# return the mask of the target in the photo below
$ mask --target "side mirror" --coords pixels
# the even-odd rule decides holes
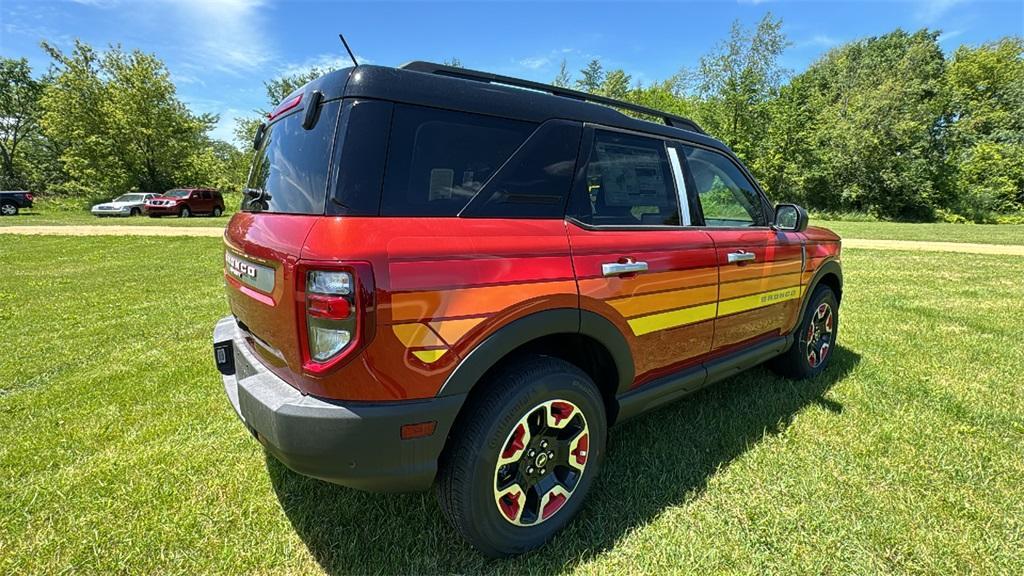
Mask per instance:
[[[778,229],[783,231],[802,232],[807,228],[809,220],[807,211],[801,207],[795,204],[778,204],[775,209],[774,226]]]

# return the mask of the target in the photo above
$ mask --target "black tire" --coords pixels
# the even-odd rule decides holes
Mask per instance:
[[[778,374],[794,379],[802,379],[814,377],[826,369],[835,348],[839,325],[839,305],[835,294],[828,285],[819,285],[813,292],[794,335],[794,340],[791,346],[786,352],[772,360],[768,365]]]
[[[136,217],[141,215],[141,210],[137,208],[131,208],[129,216],[132,217]]]
[[[221,216],[223,212],[221,208],[219,207],[215,207],[212,213],[213,218],[214,217],[219,217]]]
[[[184,206],[180,209],[179,213],[179,217],[182,218],[187,218],[191,217],[192,213],[188,206]]]
[[[19,207],[15,204],[11,202],[8,201],[0,203],[0,215],[7,216],[13,216],[19,214]]]
[[[605,448],[607,420],[601,395],[590,377],[574,365],[552,357],[528,356],[508,365],[488,381],[479,383],[487,393],[473,399],[463,407],[441,462],[436,489],[439,502],[444,514],[464,539],[486,556],[499,557],[522,553],[543,545],[568,523],[580,509],[599,470]],[[498,491],[503,476],[512,482],[503,489],[520,491],[514,502]],[[536,431],[516,446],[520,423]],[[510,450],[517,450],[518,460],[499,466],[499,458]],[[509,518],[499,502],[517,506],[514,519]],[[549,423],[559,416],[563,423],[561,430]],[[543,463],[538,452],[535,457],[528,456],[533,449],[545,451]],[[563,498],[555,490],[565,490],[572,487]],[[569,457],[578,464],[570,466]]]

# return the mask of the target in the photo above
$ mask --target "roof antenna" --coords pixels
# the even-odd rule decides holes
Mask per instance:
[[[343,34],[339,33],[339,37],[353,62],[355,67],[358,67],[359,64],[354,54],[346,40]]]

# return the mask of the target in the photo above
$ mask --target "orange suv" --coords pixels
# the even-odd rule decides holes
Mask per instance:
[[[225,233],[224,274],[231,313],[214,328],[214,352],[228,398],[242,422],[273,457],[302,474],[364,490],[420,490],[435,485],[444,515],[473,546],[490,557],[524,552],[546,541],[576,515],[599,472],[610,426],[763,362],[794,378],[813,377],[826,368],[835,346],[842,289],[839,237],[824,229],[807,227],[807,212],[790,203],[773,207],[750,173],[728,148],[687,119],[623,102],[528,81],[416,61],[397,69],[366,65],[340,70],[313,81],[284,100],[255,135],[255,157],[241,212],[234,215]],[[615,108],[663,120],[663,125],[624,115]]]

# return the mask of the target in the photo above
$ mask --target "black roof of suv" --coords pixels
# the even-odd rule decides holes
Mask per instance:
[[[340,69],[314,80],[283,100],[287,102],[298,93],[322,92],[324,101],[342,98],[358,98],[375,99],[489,115],[538,123],[551,119],[562,119],[593,123],[665,136],[670,138],[684,136],[687,140],[732,153],[723,143],[709,136],[692,120],[638,105],[567,89],[489,73],[419,61],[415,61],[396,68],[368,65]],[[614,108],[624,109],[663,119],[664,125],[627,116]]]

